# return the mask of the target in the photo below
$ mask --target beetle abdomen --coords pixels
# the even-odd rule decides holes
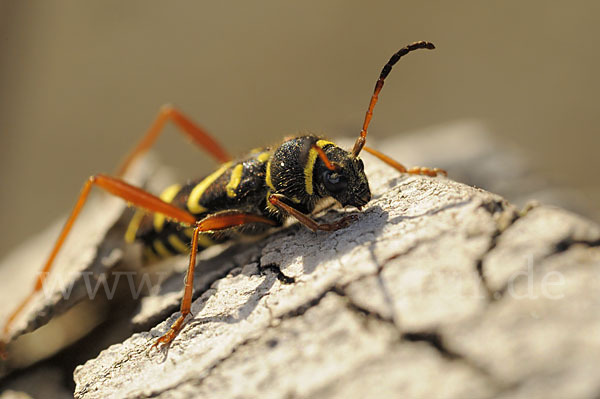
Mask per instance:
[[[211,174],[202,179],[190,182],[184,185],[176,184],[167,188],[160,194],[160,198],[195,215],[199,220],[213,213],[225,210],[238,210],[251,213],[264,214],[266,192],[265,177],[266,165],[271,156],[271,152],[257,150],[248,155],[245,159],[224,164]],[[130,222],[125,236],[126,242],[141,241],[144,246],[144,254],[148,261],[189,252],[193,227],[185,226],[171,222],[160,214],[148,214],[141,210],[137,210]],[[217,235],[209,233],[200,233],[198,242],[200,250],[228,239],[231,234],[221,233]],[[260,229],[241,229],[246,233],[257,233]]]

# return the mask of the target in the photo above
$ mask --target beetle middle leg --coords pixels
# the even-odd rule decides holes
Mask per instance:
[[[192,238],[189,263],[184,282],[184,294],[181,302],[180,315],[167,332],[155,341],[150,350],[169,345],[183,327],[186,318],[191,312],[191,308],[193,293],[193,286],[194,272],[196,264],[196,256],[198,248],[198,235],[203,232],[207,232],[223,230],[233,227],[240,226],[252,223],[261,223],[275,226],[279,224],[272,220],[259,215],[237,211],[223,211],[206,217],[196,223]]]

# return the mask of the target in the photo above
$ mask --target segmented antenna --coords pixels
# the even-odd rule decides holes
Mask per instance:
[[[375,87],[374,92],[371,98],[360,135],[354,145],[352,152],[354,157],[358,156],[366,142],[367,130],[372,118],[373,110],[378,100],[378,96],[382,89],[385,79],[391,71],[393,66],[397,63],[400,58],[413,51],[419,49],[435,49],[434,44],[426,41],[418,41],[400,49],[398,52],[394,54],[383,68],[377,81]]]

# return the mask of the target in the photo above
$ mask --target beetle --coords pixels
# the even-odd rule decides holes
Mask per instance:
[[[375,150],[365,146],[368,127],[385,80],[400,58],[417,49],[435,49],[434,44],[420,40],[402,48],[394,54],[384,66],[375,85],[360,133],[352,149],[347,151],[321,136],[308,135],[284,139],[279,145],[252,150],[249,154],[234,160],[212,136],[173,106],[163,106],[147,133],[125,159],[115,177],[103,174],[92,175],[85,183],[77,201],[39,275],[32,291],[9,316],[2,330],[4,339],[0,343],[1,350],[14,321],[26,305],[42,287],[55,259],[87,199],[91,188],[95,186],[123,199],[138,208],[132,217],[125,234],[126,242],[141,241],[144,247],[144,256],[147,262],[179,253],[190,253],[179,316],[168,331],[154,342],[152,349],[169,345],[181,329],[191,309],[194,271],[198,251],[241,234],[255,234],[264,232],[268,228],[281,226],[290,216],[312,230],[334,231],[347,226],[357,218],[353,215],[346,216],[333,223],[320,223],[311,216],[317,203],[324,199],[333,198],[343,206],[353,206],[359,210],[371,200],[371,194],[363,163],[359,156],[363,149],[402,173],[436,176],[447,172],[439,168],[416,167],[408,169],[398,162]],[[169,187],[158,197],[126,182],[122,178],[132,162],[152,146],[168,121],[173,122],[186,135],[220,162],[221,166],[214,172],[203,178]]]

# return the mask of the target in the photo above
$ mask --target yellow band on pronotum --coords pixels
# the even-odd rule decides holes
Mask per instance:
[[[313,176],[314,166],[316,162],[318,155],[317,151],[313,148],[311,148],[308,157],[307,162],[304,169],[305,187],[306,191],[309,195],[313,195]],[[329,141],[325,140],[318,140],[316,143],[317,146],[321,148],[328,144],[335,145],[335,144]]]

